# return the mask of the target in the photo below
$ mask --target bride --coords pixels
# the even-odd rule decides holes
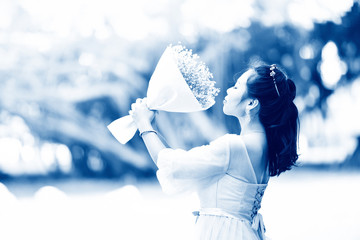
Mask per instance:
[[[197,217],[195,226],[197,238],[202,240],[215,239],[233,240],[238,239],[265,239],[265,228],[261,214],[259,212],[262,198],[270,177],[279,175],[294,166],[298,157],[297,151],[298,129],[298,111],[293,101],[296,94],[296,88],[294,82],[290,79],[275,65],[262,64],[250,68],[240,76],[235,85],[227,90],[227,94],[223,103],[223,114],[236,117],[240,121],[241,130],[240,134],[227,134],[204,146],[196,147],[188,151],[180,149],[172,149],[167,147],[152,126],[154,112],[147,108],[144,100],[138,99],[132,106],[131,114],[139,130],[140,134],[154,162],[158,166],[157,177],[164,191],[170,193],[186,191],[196,191],[200,200],[200,210],[196,213]]]

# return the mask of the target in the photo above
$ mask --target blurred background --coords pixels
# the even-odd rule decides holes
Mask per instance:
[[[269,237],[273,239],[354,239],[360,239],[358,220],[360,195],[360,2],[351,0],[272,0],[223,1],[207,0],[139,0],[127,1],[105,0],[0,0],[0,239],[7,239],[144,239],[190,239],[194,219],[190,212],[197,209],[197,196],[167,196],[162,193],[155,176],[156,167],[152,162],[141,140],[137,135],[126,145],[119,144],[106,128],[112,121],[127,114],[131,103],[139,97],[145,97],[148,82],[159,58],[167,45],[180,42],[198,54],[209,67],[220,90],[215,106],[205,112],[188,114],[160,113],[157,117],[160,130],[172,147],[188,149],[206,143],[227,132],[234,133],[240,131],[236,120],[222,114],[222,101],[226,94],[226,89],[234,84],[236,73],[243,71],[253,59],[279,64],[297,85],[297,95],[295,102],[300,112],[299,167],[271,180],[263,201],[262,212]]]

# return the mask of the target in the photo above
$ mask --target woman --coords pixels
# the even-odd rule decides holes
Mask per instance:
[[[298,157],[297,150],[298,128],[298,111],[293,101],[296,94],[296,88],[293,81],[287,78],[285,74],[275,65],[262,65],[251,68],[241,75],[234,86],[228,89],[224,102],[223,111],[226,115],[234,116],[239,120],[241,128],[240,135],[232,134],[227,134],[213,141],[208,145],[194,148],[188,151],[167,148],[152,127],[151,122],[154,117],[154,112],[150,111],[142,100],[138,100],[132,106],[131,114],[153,160],[158,167],[157,176],[164,191],[175,192],[193,190],[197,192],[199,196],[201,208],[198,214],[195,228],[199,239],[265,239],[265,229],[262,218],[258,211],[270,176],[276,176],[289,169],[294,165]]]

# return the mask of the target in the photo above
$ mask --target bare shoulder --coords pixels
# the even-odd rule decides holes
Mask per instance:
[[[231,151],[231,159],[229,167],[229,173],[234,176],[245,179],[250,182],[254,182],[254,170],[257,179],[261,175],[263,171],[259,171],[263,168],[264,145],[265,137],[261,134],[238,135],[233,134],[229,136],[229,139]],[[250,167],[249,161],[252,162]],[[256,135],[261,135],[257,137]],[[248,161],[245,159],[249,159]]]
[[[232,144],[233,146],[245,144],[246,150],[252,152],[254,151],[257,152],[261,150],[262,151],[266,145],[266,136],[263,134],[255,134],[257,133],[253,134],[240,135],[232,134],[227,134],[228,141],[229,140]]]
[[[253,133],[255,134],[248,134],[241,136],[243,141],[244,141],[246,148],[250,155],[251,152],[263,152],[266,146],[266,138],[265,134],[257,133]]]
[[[266,146],[267,146],[265,134],[250,134],[242,136],[245,144],[249,157],[249,158],[259,181],[259,176],[263,175],[263,170],[266,164]]]

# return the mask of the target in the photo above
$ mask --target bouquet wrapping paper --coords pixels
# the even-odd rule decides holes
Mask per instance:
[[[210,104],[205,105],[200,103],[194,95],[183,75],[180,70],[176,57],[176,53],[173,48],[170,46],[165,49],[155,69],[149,82],[147,93],[147,106],[152,110],[159,110],[171,112],[193,112],[205,110],[211,107],[216,102],[211,99]],[[108,127],[109,130],[120,143],[125,144],[133,137],[137,130],[137,128],[130,115],[128,115],[112,122]],[[213,99],[217,94],[217,89],[213,94]]]

